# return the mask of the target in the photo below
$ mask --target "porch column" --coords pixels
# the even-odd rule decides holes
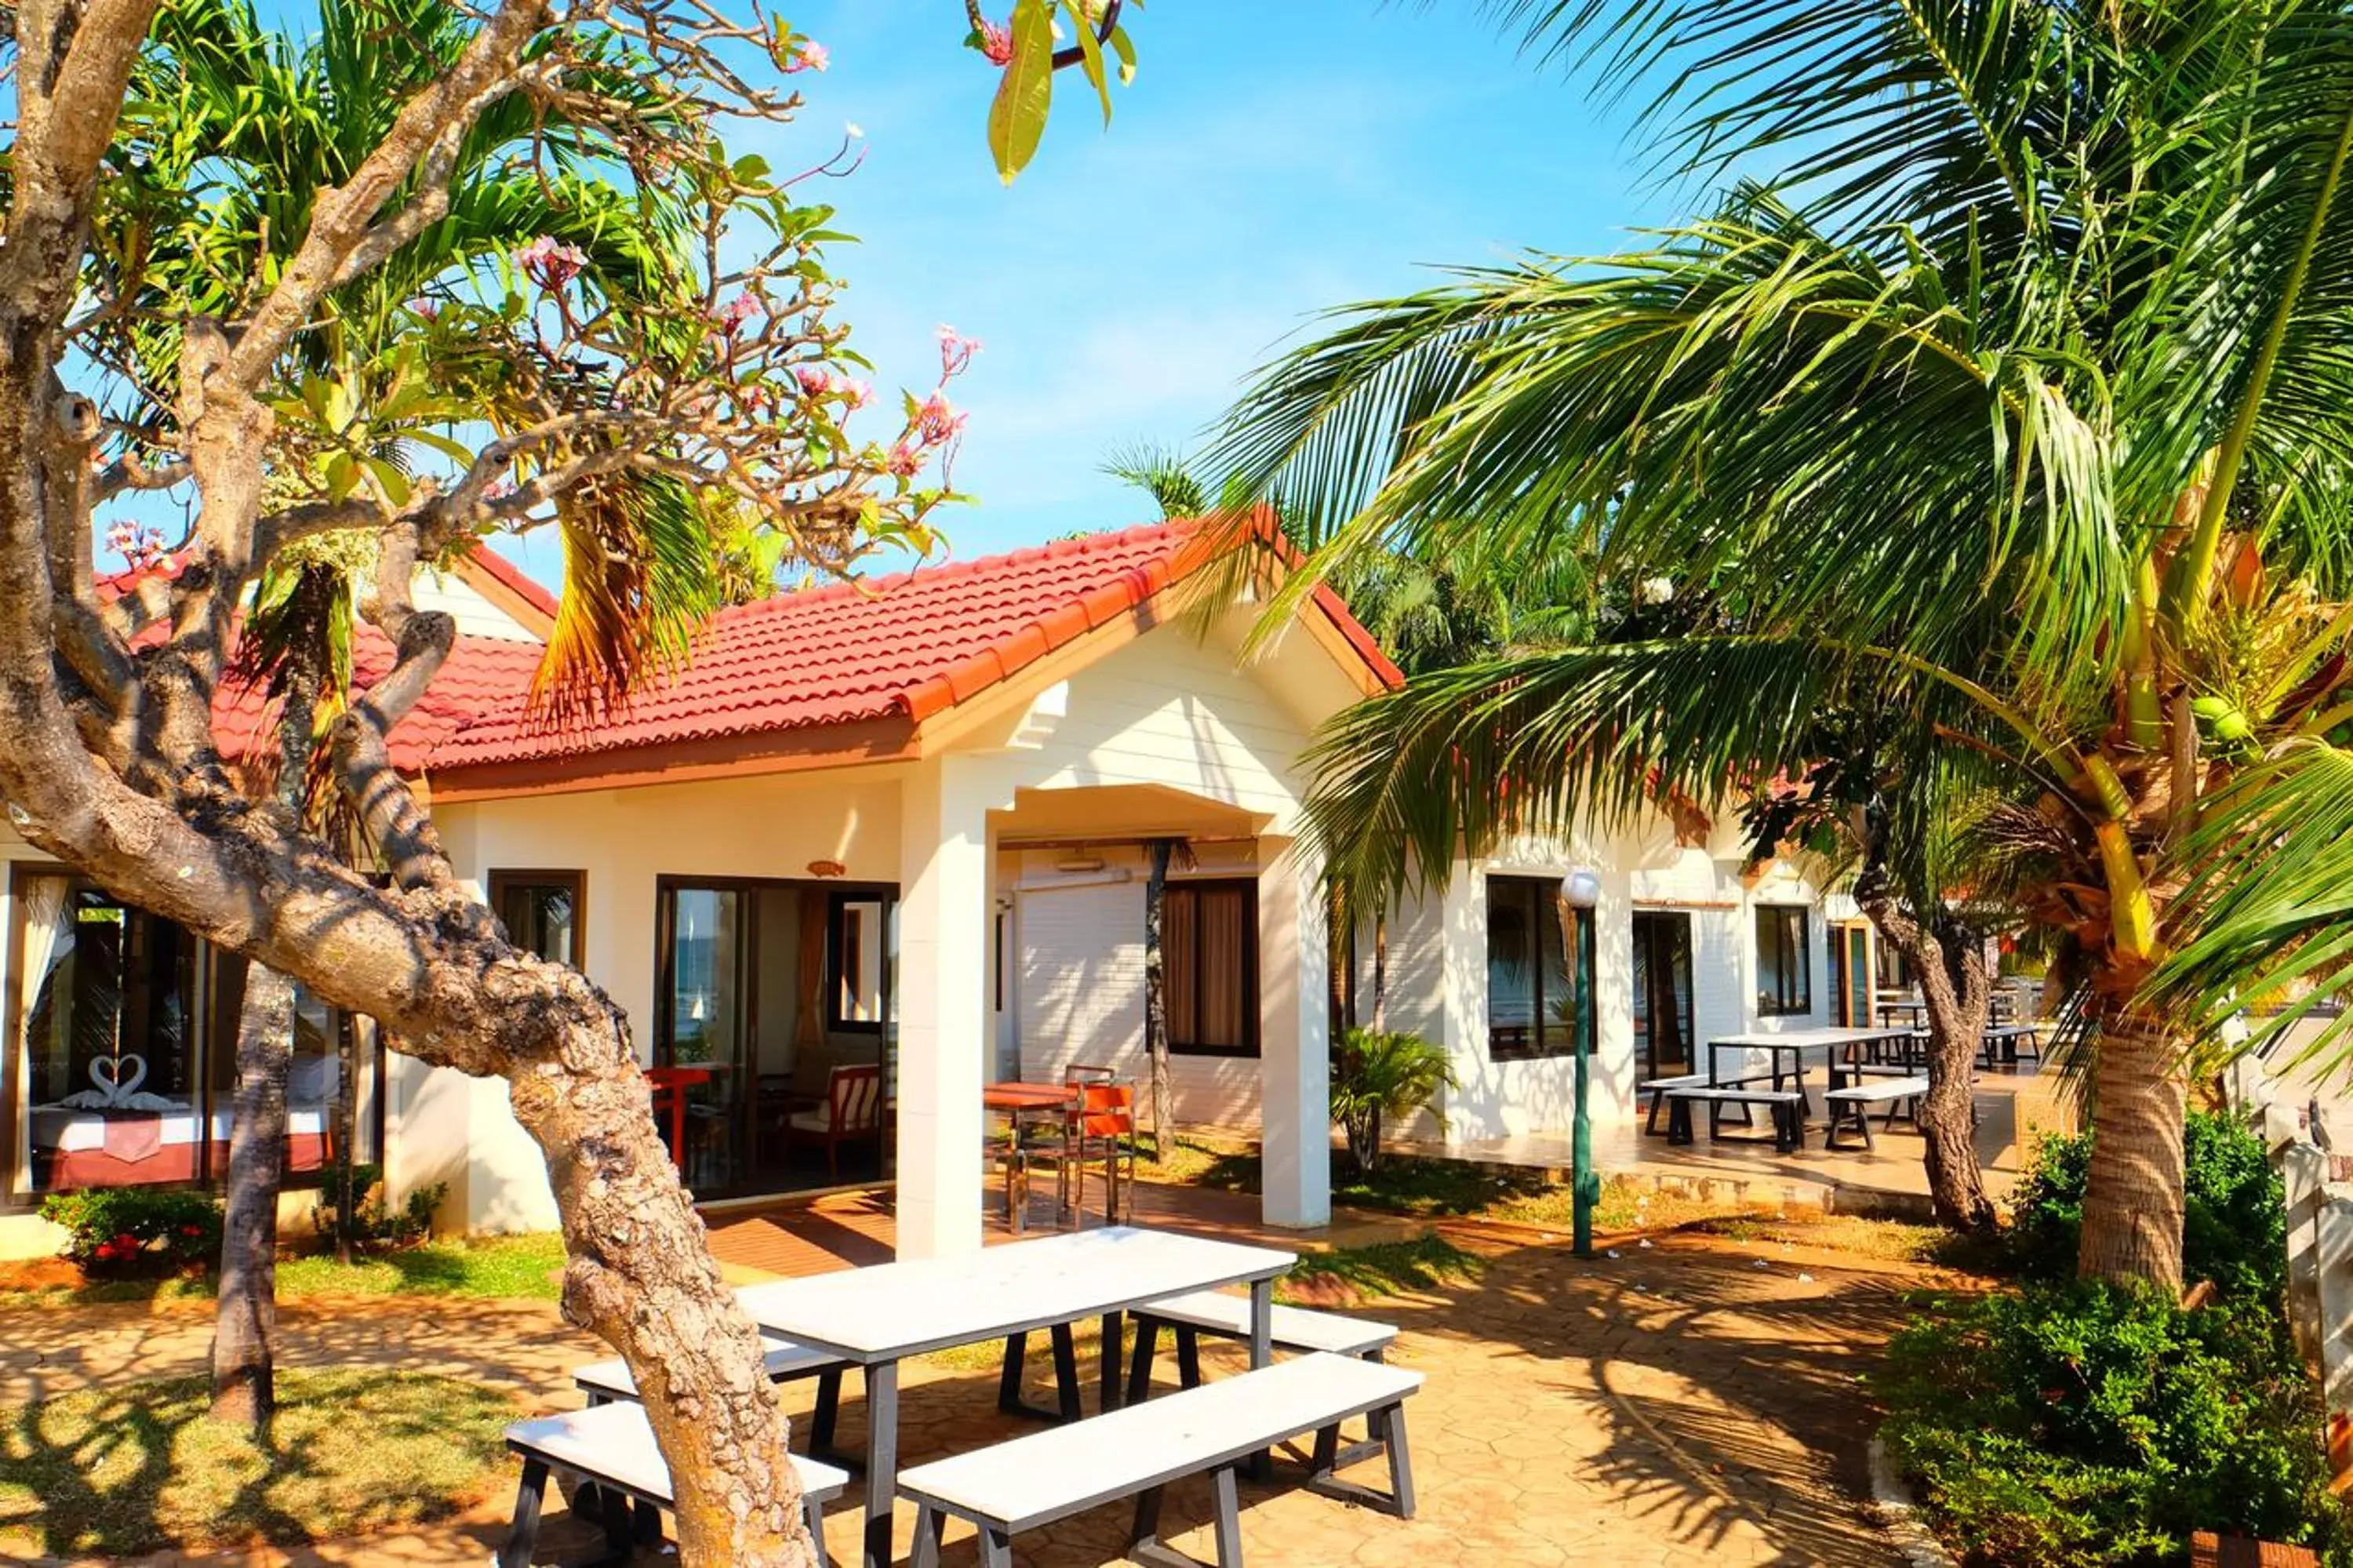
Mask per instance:
[[[982,1243],[981,1092],[988,1040],[987,960],[990,903],[986,794],[968,762],[951,757],[920,764],[902,787],[902,880],[899,904],[896,1241],[900,1258],[939,1256],[978,1250]]]
[[[1321,867],[1303,843],[1262,838],[1259,896],[1263,1218],[1268,1224],[1308,1229],[1327,1224],[1330,1218],[1329,1053],[1326,913],[1320,887]]]

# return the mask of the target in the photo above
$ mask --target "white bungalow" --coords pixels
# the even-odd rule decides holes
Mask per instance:
[[[1301,756],[1320,723],[1398,678],[1371,640],[1328,591],[1254,660],[1240,653],[1257,611],[1248,589],[1206,618],[1183,612],[1229,587],[1183,524],[1109,534],[723,611],[683,671],[607,723],[555,733],[533,725],[524,695],[554,608],[543,590],[486,554],[419,596],[459,614],[461,642],[430,701],[396,737],[396,760],[422,778],[448,849],[522,939],[585,967],[627,1009],[648,1063],[685,1071],[678,1136],[689,1180],[706,1202],[890,1176],[902,1255],[939,1255],[980,1242],[982,1084],[1104,1063],[1143,1076],[1142,927],[1150,843],[1176,839],[1164,936],[1178,1120],[1264,1128],[1266,1220],[1308,1227],[1326,1219],[1328,1032],[1352,985],[1362,1012],[1375,965],[1367,931],[1335,988],[1317,868],[1300,839]],[[1445,896],[1394,916],[1386,933],[1387,1022],[1444,1042],[1464,1086],[1444,1107],[1457,1140],[1565,1128],[1570,1077],[1551,885],[1574,864],[1600,870],[1597,1114],[1632,1117],[1632,1085],[1715,1033],[1836,1019],[1869,972],[1868,947],[1826,918],[1819,885],[1787,864],[1744,881],[1736,834],[1665,822],[1603,843],[1534,844],[1457,872]],[[224,1162],[238,964],[50,865],[0,828],[0,980],[8,1049],[0,1059],[0,1256],[54,1245],[29,1213],[46,1192],[91,1184],[216,1181]],[[293,1181],[315,1177],[339,1138],[384,1166],[393,1193],[446,1181],[445,1224],[480,1231],[547,1227],[554,1216],[538,1155],[509,1113],[504,1085],[421,1066],[305,1000],[292,1088]],[[824,1138],[835,1068],[879,1067],[888,1108],[873,1130]],[[229,703],[219,725],[235,749],[257,715]],[[107,1087],[138,1075],[138,1103]]]

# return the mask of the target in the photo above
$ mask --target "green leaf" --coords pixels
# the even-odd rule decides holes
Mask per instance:
[[[348,496],[358,482],[360,469],[350,453],[339,451],[332,454],[326,459],[323,467],[323,476],[332,500],[339,501]]]
[[[989,142],[1001,179],[1009,185],[1035,156],[1050,107],[1053,46],[1051,8],[1047,0],[1017,0],[1010,24],[1013,55],[1005,69],[989,114]]]
[[[1107,78],[1105,63],[1101,46],[1079,0],[1062,0],[1065,11],[1071,17],[1079,41],[1082,70],[1101,98],[1105,127],[1111,124],[1113,108]]]
[[[1137,61],[1135,49],[1124,26],[1116,25],[1111,31],[1109,41],[1112,48],[1120,60],[1119,77],[1123,86],[1133,84],[1136,73]]]
[[[409,480],[393,463],[378,458],[370,457],[363,460],[369,473],[373,475],[386,499],[395,506],[406,505],[411,493]]]

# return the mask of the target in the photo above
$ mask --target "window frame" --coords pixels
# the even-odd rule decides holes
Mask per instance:
[[[1261,1055],[1262,990],[1261,980],[1259,882],[1255,876],[1210,876],[1171,879],[1163,891],[1163,983],[1173,995],[1176,979],[1170,971],[1166,930],[1172,913],[1173,895],[1187,894],[1197,912],[1190,952],[1196,955],[1192,982],[1193,1018],[1203,1016],[1205,974],[1197,959],[1202,948],[1198,912],[1202,906],[1201,892],[1240,889],[1244,896],[1243,977],[1247,991],[1243,1043],[1232,1046],[1180,1041],[1172,1024],[1167,1044],[1169,1054],[1238,1060],[1257,1059]]]
[[[37,878],[60,878],[74,887],[97,886],[92,879],[59,862],[28,859],[0,863],[0,879],[9,895],[7,918],[1,926],[0,1026],[6,1033],[0,1046],[0,1215],[34,1213],[48,1194],[29,1185],[30,1150],[21,1140],[20,1120],[30,1063],[19,1046],[31,998],[25,971],[26,886]],[[192,945],[192,991],[197,1000],[190,1013],[192,1105],[208,1126],[217,1111],[233,1104],[234,1086],[219,1090],[211,1083],[219,1053],[234,1066],[237,1008],[228,1008],[226,1020],[215,1017],[231,954],[181,927]],[[342,1032],[350,1030],[353,1093],[364,1097],[364,1110],[354,1118],[354,1130],[373,1152],[360,1163],[382,1163],[385,1153],[388,1114],[388,1049],[382,1033],[361,1017],[330,1006],[328,1011],[342,1055]],[[226,1190],[227,1166],[213,1162],[208,1136],[196,1155],[197,1176],[185,1181],[142,1183],[112,1190],[219,1193]],[[332,1160],[314,1171],[280,1171],[280,1186],[288,1192],[317,1191],[334,1169]],[[177,927],[177,923],[125,903],[138,917]]]
[[[502,906],[506,894],[515,889],[536,886],[565,887],[572,896],[572,928],[575,955],[575,969],[586,973],[587,910],[586,870],[552,868],[500,868],[490,871],[486,883],[487,901],[504,927],[507,923]]]
[[[826,1032],[881,1035],[890,1016],[888,1003],[891,940],[892,898],[875,889],[841,888],[828,890],[825,959]],[[844,961],[845,915],[851,905],[873,905],[877,910],[873,935],[879,946],[876,963],[875,1017],[868,1021],[842,1017],[842,982],[847,972]]]
[[[1814,1012],[1810,949],[1813,910],[1810,905],[1760,902],[1755,905],[1753,930],[1757,968],[1757,1011],[1759,1018],[1809,1016]],[[1781,961],[1778,972],[1780,982],[1771,993],[1767,993],[1765,960],[1768,919],[1772,921],[1773,946]],[[1796,919],[1795,961],[1790,963],[1787,950],[1788,926],[1782,922],[1793,915]],[[1793,973],[1799,981],[1799,993],[1793,1005],[1788,982]]]
[[[1567,974],[1569,1015],[1562,1024],[1562,1043],[1556,1048],[1546,1045],[1546,965],[1542,954],[1532,955],[1533,1022],[1529,1046],[1498,1050],[1493,1015],[1493,920],[1497,885],[1525,891],[1533,901],[1534,939],[1540,947],[1546,937],[1546,911],[1549,908],[1566,943],[1570,931],[1559,910],[1556,880],[1525,874],[1491,873],[1484,876],[1486,1007],[1485,1047],[1489,1062],[1500,1064],[1562,1060],[1576,1054],[1575,975]],[[1563,964],[1573,964],[1564,951]]]

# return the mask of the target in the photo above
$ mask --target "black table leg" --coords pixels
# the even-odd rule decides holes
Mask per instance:
[[[1100,1409],[1106,1412],[1119,1408],[1122,1404],[1121,1378],[1124,1343],[1124,1314],[1119,1310],[1103,1315],[1101,1327]]]
[[[888,1568],[893,1559],[892,1518],[895,1500],[897,1446],[897,1362],[881,1361],[867,1367],[865,1387],[868,1425],[866,1453],[866,1520],[863,1557],[864,1568]]]

